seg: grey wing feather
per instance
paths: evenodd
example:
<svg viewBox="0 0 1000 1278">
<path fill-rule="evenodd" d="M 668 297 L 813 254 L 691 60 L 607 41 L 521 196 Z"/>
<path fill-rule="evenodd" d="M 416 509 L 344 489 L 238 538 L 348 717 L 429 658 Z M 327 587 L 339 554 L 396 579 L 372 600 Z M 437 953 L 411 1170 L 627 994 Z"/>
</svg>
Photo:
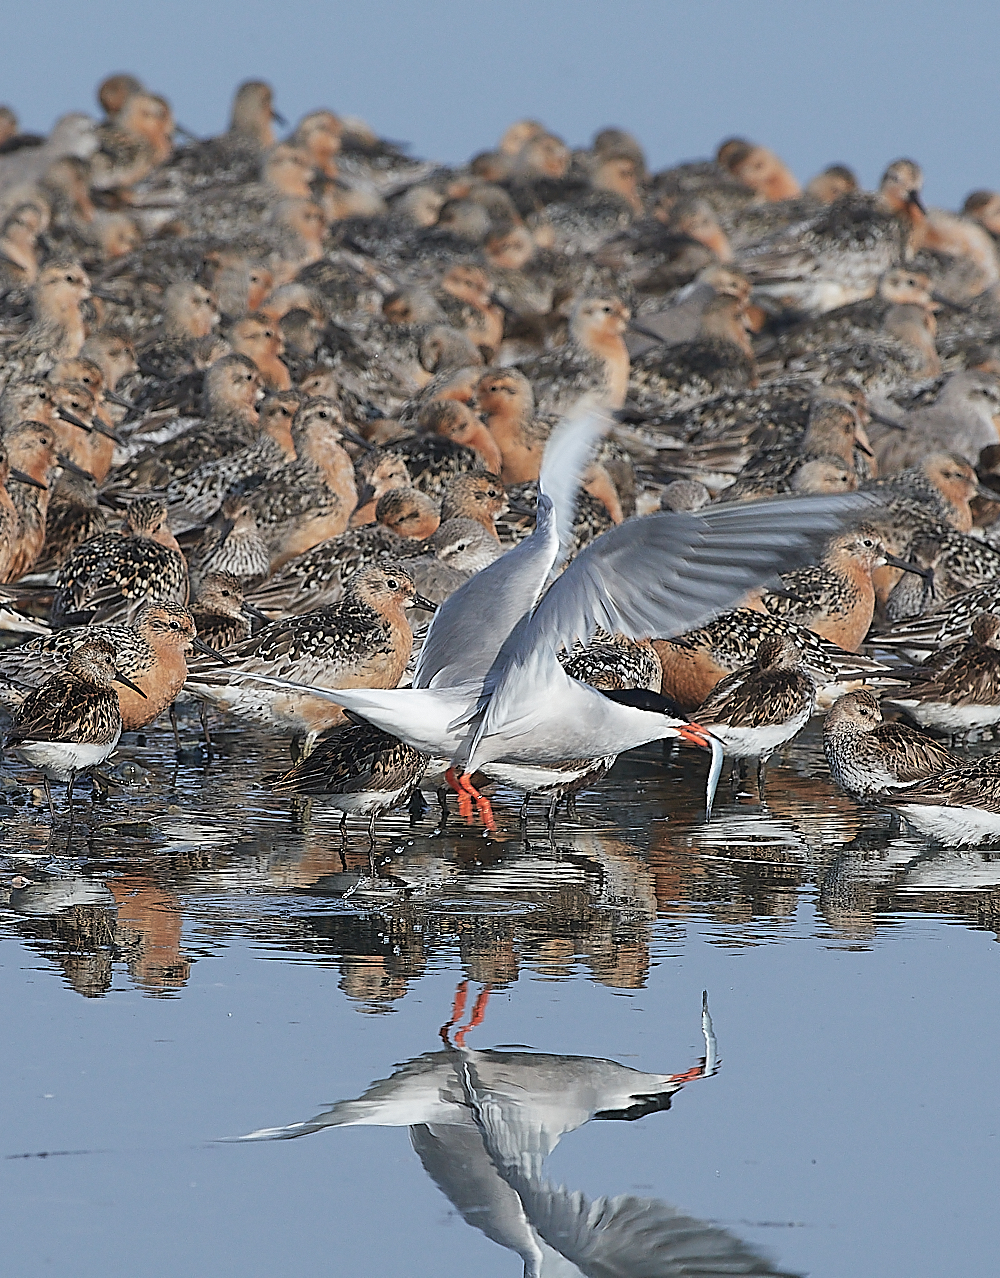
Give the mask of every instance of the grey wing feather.
<svg viewBox="0 0 1000 1278">
<path fill-rule="evenodd" d="M 537 1175 L 538 1157 L 523 1148 L 523 1132 L 510 1122 L 511 1112 L 476 1081 L 474 1070 L 464 1070 L 465 1091 L 486 1149 L 503 1179 L 518 1194 L 525 1216 L 542 1241 L 572 1263 L 588 1278 L 720 1278 L 724 1275 L 769 1275 L 773 1278 L 788 1278 L 733 1234 L 706 1221 L 687 1216 L 662 1201 L 626 1195 L 589 1201 L 582 1193 L 551 1186 Z M 707 1010 L 704 1016 L 706 1041 L 714 1042 Z"/>
<path fill-rule="evenodd" d="M 559 648 L 587 642 L 598 627 L 633 638 L 666 638 L 697 627 L 733 605 L 780 567 L 788 567 L 814 554 L 818 542 L 871 503 L 862 493 L 825 498 L 783 498 L 731 507 L 722 505 L 694 514 L 668 513 L 633 519 L 605 533 L 584 549 L 549 590 L 532 614 L 518 624 L 504 644 L 486 678 L 483 691 L 490 699 L 472 748 L 485 736 L 520 720 L 528 724 L 525 687 L 546 688 L 562 675 L 554 656 Z"/>
<path fill-rule="evenodd" d="M 610 418 L 585 403 L 556 427 L 547 443 L 541 470 L 535 533 L 470 579 L 439 607 L 428 631 L 414 674 L 413 687 L 448 687 L 457 682 L 473 682 L 485 677 L 508 635 L 521 618 L 534 606 L 553 567 L 569 553 L 577 494 L 582 476 L 598 439 L 610 427 Z"/>
<path fill-rule="evenodd" d="M 663 1201 L 626 1195 L 590 1201 L 581 1193 L 513 1176 L 508 1180 L 517 1191 L 527 1218 L 542 1239 L 578 1267 L 589 1278 L 720 1278 L 724 1275 L 761 1275 L 779 1278 L 790 1278 L 726 1229 L 684 1214 Z"/>
<path fill-rule="evenodd" d="M 546 594 L 519 636 L 524 652 L 542 642 L 557 648 L 588 640 L 598 627 L 634 638 L 666 638 L 705 624 L 713 615 L 732 607 L 750 590 L 779 570 L 807 560 L 815 553 L 818 542 L 871 504 L 863 493 L 844 496 L 781 498 L 738 506 L 719 505 L 696 513 L 664 513 L 633 519 L 605 533 L 584 549 Z"/>
<path fill-rule="evenodd" d="M 593 457 L 598 442 L 612 426 L 611 417 L 589 396 L 584 396 L 571 414 L 562 420 L 549 437 L 542 460 L 538 488 L 552 500 L 556 513 L 556 525 L 560 550 L 557 567 L 568 558 L 574 546 L 573 523 L 579 489 L 583 474 Z"/>
</svg>

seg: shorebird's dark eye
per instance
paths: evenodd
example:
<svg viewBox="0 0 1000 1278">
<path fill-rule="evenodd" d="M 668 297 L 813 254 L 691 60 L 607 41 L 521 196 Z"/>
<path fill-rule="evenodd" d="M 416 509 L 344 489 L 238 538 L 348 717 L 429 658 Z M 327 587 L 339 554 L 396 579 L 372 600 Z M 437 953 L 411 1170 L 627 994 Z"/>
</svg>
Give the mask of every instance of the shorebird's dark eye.
<svg viewBox="0 0 1000 1278">
<path fill-rule="evenodd" d="M 399 588 L 399 583 L 394 579 L 389 579 L 387 582 L 388 589 L 395 590 Z"/>
</svg>

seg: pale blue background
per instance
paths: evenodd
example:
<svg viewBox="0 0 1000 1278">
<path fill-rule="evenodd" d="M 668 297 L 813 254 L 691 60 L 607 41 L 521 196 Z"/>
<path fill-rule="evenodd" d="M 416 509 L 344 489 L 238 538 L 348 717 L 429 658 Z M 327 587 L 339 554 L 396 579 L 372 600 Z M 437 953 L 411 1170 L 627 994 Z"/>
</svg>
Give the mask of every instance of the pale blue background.
<svg viewBox="0 0 1000 1278">
<path fill-rule="evenodd" d="M 1 98 L 16 106 L 27 128 L 47 129 L 57 115 L 69 109 L 93 109 L 95 84 L 106 72 L 129 69 L 172 100 L 179 121 L 203 135 L 224 129 L 234 84 L 255 75 L 272 80 L 279 109 L 291 120 L 320 105 L 367 118 L 383 135 L 411 142 L 416 153 L 453 162 L 494 144 L 508 123 L 524 115 L 537 116 L 575 145 L 605 124 L 617 124 L 638 134 L 654 166 L 709 153 L 725 135 L 741 133 L 777 148 L 803 180 L 835 160 L 852 164 L 868 186 L 895 157 L 909 153 L 925 167 L 930 202 L 955 207 L 972 188 L 1000 185 L 1000 159 L 996 145 L 996 6 L 969 0 L 952 4 L 882 0 L 675 3 L 670 0 L 505 0 L 504 4 L 315 0 L 221 2 L 217 0 L 37 1 L 4 7 Z"/>
</svg>

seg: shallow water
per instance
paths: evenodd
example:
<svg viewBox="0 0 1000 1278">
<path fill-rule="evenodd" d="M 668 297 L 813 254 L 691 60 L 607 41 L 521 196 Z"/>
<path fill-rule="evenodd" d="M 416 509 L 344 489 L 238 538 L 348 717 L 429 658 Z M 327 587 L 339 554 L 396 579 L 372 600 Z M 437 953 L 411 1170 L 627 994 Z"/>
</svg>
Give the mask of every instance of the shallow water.
<svg viewBox="0 0 1000 1278">
<path fill-rule="evenodd" d="M 258 779 L 282 764 L 285 745 L 233 728 L 220 731 L 221 758 L 173 766 L 168 733 L 119 751 L 148 773 L 92 811 L 84 805 L 67 855 L 64 813 L 51 840 L 47 816 L 30 803 L 0 805 L 0 980 L 3 996 L 0 1164 L 5 1273 L 133 1275 L 481 1275 L 674 1274 L 667 1257 L 694 1252 L 715 1258 L 696 1271 L 899 1276 L 994 1273 L 1000 1127 L 997 1100 L 1000 857 L 932 848 L 840 795 L 827 778 L 815 725 L 770 772 L 767 810 L 724 789 L 711 824 L 701 814 L 705 757 L 650 748 L 625 758 L 549 842 L 536 815 L 523 842 L 513 802 L 500 802 L 498 836 L 394 818 L 381 823 L 382 884 L 367 883 L 367 838 L 353 828 L 345 868 L 332 809 L 271 796 Z M 324 1116 L 295 1139 L 234 1139 Z"/>
</svg>

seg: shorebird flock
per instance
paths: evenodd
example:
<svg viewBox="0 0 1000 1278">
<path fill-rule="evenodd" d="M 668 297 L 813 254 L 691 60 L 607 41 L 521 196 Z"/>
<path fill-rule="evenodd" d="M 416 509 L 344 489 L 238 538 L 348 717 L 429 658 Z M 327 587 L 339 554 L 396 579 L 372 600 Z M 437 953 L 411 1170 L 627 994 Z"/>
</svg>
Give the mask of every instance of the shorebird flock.
<svg viewBox="0 0 1000 1278">
<path fill-rule="evenodd" d="M 238 86 L 227 131 L 203 141 L 179 127 L 167 100 L 122 73 L 98 86 L 101 118 L 70 113 L 45 137 L 20 133 L 15 110 L 0 107 L 0 624 L 0 700 L 12 717 L 5 748 L 44 780 L 68 783 L 104 764 L 121 737 L 157 720 L 182 702 L 198 704 L 208 767 L 219 714 L 289 737 L 293 766 L 269 780 L 276 791 L 323 796 L 343 815 L 369 818 L 408 804 L 415 822 L 429 811 L 423 791 L 491 831 L 494 798 L 546 796 L 549 826 L 626 751 L 662 739 L 709 750 L 708 815 L 725 756 L 740 786 L 753 759 L 763 804 L 768 760 L 821 712 L 830 774 L 857 800 L 883 805 L 932 838 L 967 844 L 1000 837 L 1000 754 L 962 755 L 964 745 L 1000 721 L 1000 193 L 974 190 L 959 213 L 924 207 L 919 163 L 892 158 L 873 193 L 843 163 L 831 164 L 803 186 L 774 152 L 740 137 L 722 141 L 714 158 L 650 172 L 638 140 L 614 127 L 575 150 L 533 119 L 513 123 L 495 146 L 454 167 L 416 159 L 357 120 L 319 108 L 287 130 L 264 81 Z"/>
</svg>

